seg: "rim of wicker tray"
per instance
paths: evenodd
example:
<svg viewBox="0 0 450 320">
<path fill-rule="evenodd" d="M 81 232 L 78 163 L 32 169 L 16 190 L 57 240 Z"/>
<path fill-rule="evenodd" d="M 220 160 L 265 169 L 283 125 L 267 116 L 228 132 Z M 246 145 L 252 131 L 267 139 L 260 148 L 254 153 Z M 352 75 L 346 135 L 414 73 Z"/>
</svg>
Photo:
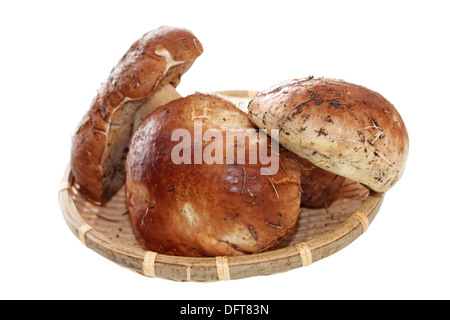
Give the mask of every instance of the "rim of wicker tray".
<svg viewBox="0 0 450 320">
<path fill-rule="evenodd" d="M 70 229 L 86 247 L 117 264 L 148 277 L 156 277 L 179 281 L 213 281 L 239 279 L 256 276 L 269 275 L 283 272 L 309 265 L 339 251 L 351 243 L 366 231 L 380 209 L 385 194 L 371 191 L 362 206 L 335 228 L 307 241 L 298 243 L 270 251 L 239 256 L 223 256 L 203 258 L 174 256 L 161 254 L 125 244 L 117 240 L 111 239 L 95 229 L 85 221 L 74 202 L 73 178 L 69 164 L 65 172 L 59 192 L 59 198 L 60 206 L 66 222 Z"/>
</svg>

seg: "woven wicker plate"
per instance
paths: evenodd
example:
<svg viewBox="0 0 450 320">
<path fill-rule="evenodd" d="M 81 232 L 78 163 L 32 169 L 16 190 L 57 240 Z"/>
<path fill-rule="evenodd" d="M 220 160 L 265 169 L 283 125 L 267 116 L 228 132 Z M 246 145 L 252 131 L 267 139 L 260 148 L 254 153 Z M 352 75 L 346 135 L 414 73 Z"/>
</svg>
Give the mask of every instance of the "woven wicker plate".
<svg viewBox="0 0 450 320">
<path fill-rule="evenodd" d="M 70 166 L 67 166 L 59 193 L 59 200 L 62 212 L 70 229 L 84 245 L 106 258 L 120 265 L 149 277 L 157 277 L 180 281 L 212 281 L 236 279 L 279 273 L 306 266 L 337 252 L 348 245 L 365 232 L 379 210 L 385 193 L 377 193 L 351 180 L 346 180 L 327 207 L 318 209 L 302 208 L 296 227 L 278 247 L 269 251 L 241 256 L 201 258 L 170 256 L 147 251 L 137 242 L 127 210 L 124 187 L 123 187 L 105 207 L 96 206 L 86 201 L 73 186 L 73 178 Z M 255 93 L 246 91 L 223 92 L 223 94 L 249 98 Z"/>
</svg>

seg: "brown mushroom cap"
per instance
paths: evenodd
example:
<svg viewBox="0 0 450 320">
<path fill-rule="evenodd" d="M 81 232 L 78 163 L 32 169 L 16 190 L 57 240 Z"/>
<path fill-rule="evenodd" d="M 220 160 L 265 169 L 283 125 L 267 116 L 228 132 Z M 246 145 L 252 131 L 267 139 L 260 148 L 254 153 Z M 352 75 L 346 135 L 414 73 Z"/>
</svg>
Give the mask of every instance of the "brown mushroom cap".
<svg viewBox="0 0 450 320">
<path fill-rule="evenodd" d="M 304 79 L 290 81 L 261 93 L 249 103 L 249 118 L 259 128 L 280 130 L 279 140 L 281 145 L 317 166 L 332 173 L 355 180 L 378 192 L 385 192 L 399 180 L 405 168 L 409 147 L 408 133 L 401 117 L 393 105 L 378 93 L 361 86 L 334 79 L 309 77 Z"/>
<path fill-rule="evenodd" d="M 295 156 L 300 166 L 301 176 L 302 200 L 302 206 L 317 208 L 326 206 L 333 198 L 344 182 L 346 178 L 322 169 L 314 165 L 306 159 Z"/>
<path fill-rule="evenodd" d="M 72 172 L 75 179 L 75 185 L 84 196 L 93 202 L 104 204 L 112 197 L 125 182 L 125 173 L 124 166 L 130 140 L 137 125 L 134 121 L 140 121 L 157 106 L 179 97 L 173 90 L 179 83 L 181 77 L 191 66 L 203 50 L 201 44 L 195 36 L 188 30 L 171 27 L 162 27 L 147 33 L 134 43 L 111 72 L 107 81 L 102 84 L 88 111 L 82 120 L 73 138 L 71 160 Z M 144 105 L 148 110 L 135 120 L 135 116 Z M 158 100 L 154 97 L 158 93 Z"/>
<path fill-rule="evenodd" d="M 237 255 L 265 250 L 278 244 L 295 224 L 299 214 L 301 201 L 300 182 L 300 168 L 290 152 L 280 147 L 278 173 L 271 175 L 261 175 L 261 168 L 269 166 L 261 163 L 250 164 L 248 158 L 243 165 L 235 162 L 227 164 L 225 150 L 220 157 L 224 163 L 194 164 L 194 149 L 199 147 L 205 151 L 213 142 L 205 138 L 197 143 L 192 137 L 195 133 L 195 120 L 200 121 L 204 134 L 208 129 L 220 133 L 224 138 L 223 151 L 230 142 L 226 138 L 226 132 L 234 134 L 241 130 L 254 129 L 246 114 L 237 108 L 230 102 L 214 95 L 195 94 L 171 102 L 159 108 L 145 119 L 133 137 L 126 164 L 127 178 L 127 201 L 130 216 L 137 236 L 148 250 L 171 255 L 204 256 Z M 190 163 L 176 163 L 172 160 L 172 152 L 181 140 L 171 138 L 173 131 L 181 128 L 187 130 L 185 137 L 189 139 Z M 245 154 L 249 155 L 249 146 L 264 142 L 260 136 L 258 140 L 247 139 L 245 145 L 231 141 L 231 150 L 237 155 L 240 150 L 245 149 Z M 271 149 L 270 139 L 266 139 L 269 151 Z"/>
</svg>

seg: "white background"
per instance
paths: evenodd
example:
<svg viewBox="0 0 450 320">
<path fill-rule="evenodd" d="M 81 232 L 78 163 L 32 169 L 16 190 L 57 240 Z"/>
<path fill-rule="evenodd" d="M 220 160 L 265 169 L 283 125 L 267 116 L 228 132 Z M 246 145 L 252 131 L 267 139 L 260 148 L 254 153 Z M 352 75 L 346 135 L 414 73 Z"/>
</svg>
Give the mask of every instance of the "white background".
<svg viewBox="0 0 450 320">
<path fill-rule="evenodd" d="M 450 262 L 449 155 L 450 87 L 449 10 L 445 8 L 446 1 L 225 1 L 129 1 L 2 1 L 0 5 L 1 174 L 0 265 L 0 298 L 5 299 L 450 299 Z M 387 194 L 380 212 L 366 233 L 340 252 L 310 266 L 275 275 L 212 283 L 180 283 L 167 280 L 146 278 L 116 265 L 83 246 L 67 227 L 58 204 L 57 191 L 70 154 L 71 136 L 99 86 L 132 43 L 144 33 L 163 24 L 191 29 L 204 45 L 204 53 L 183 78 L 178 90 L 183 96 L 198 91 L 237 89 L 261 90 L 288 79 L 312 75 L 338 78 L 366 86 L 382 94 L 396 106 L 407 126 L 410 137 L 410 153 L 404 177 Z"/>
</svg>

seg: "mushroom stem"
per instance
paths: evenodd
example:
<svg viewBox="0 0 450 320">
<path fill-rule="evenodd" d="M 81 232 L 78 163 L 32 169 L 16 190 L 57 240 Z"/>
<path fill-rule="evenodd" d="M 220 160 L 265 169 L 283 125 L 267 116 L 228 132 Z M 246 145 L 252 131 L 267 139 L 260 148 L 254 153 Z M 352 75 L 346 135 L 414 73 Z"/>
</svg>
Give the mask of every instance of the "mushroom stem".
<svg viewBox="0 0 450 320">
<path fill-rule="evenodd" d="M 163 86 L 151 95 L 147 100 L 137 111 L 135 115 L 134 121 L 133 132 L 135 132 L 146 117 L 156 110 L 160 106 L 164 105 L 174 100 L 178 99 L 182 97 L 175 89 L 170 83 Z"/>
<path fill-rule="evenodd" d="M 258 93 L 257 91 L 249 91 L 235 90 L 232 90 L 228 91 L 222 91 L 216 92 L 214 93 L 230 101 L 240 109 L 245 112 L 247 113 L 248 112 L 247 108 L 249 103 Z"/>
</svg>

